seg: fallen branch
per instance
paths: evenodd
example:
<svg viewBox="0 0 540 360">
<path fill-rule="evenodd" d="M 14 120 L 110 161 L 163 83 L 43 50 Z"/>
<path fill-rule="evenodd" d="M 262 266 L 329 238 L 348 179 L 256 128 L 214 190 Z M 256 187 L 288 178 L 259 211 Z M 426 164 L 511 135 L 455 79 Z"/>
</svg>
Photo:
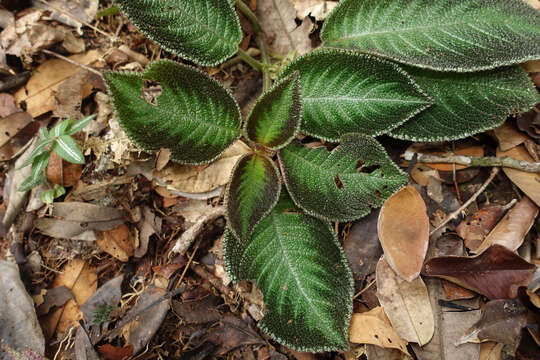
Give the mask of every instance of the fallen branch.
<svg viewBox="0 0 540 360">
<path fill-rule="evenodd" d="M 441 156 L 431 155 L 407 151 L 404 154 L 404 159 L 408 161 L 412 160 L 414 155 L 417 154 L 417 161 L 423 163 L 445 163 L 463 165 L 473 167 L 504 167 L 511 168 L 527 172 L 540 173 L 540 162 L 529 162 L 518 160 L 514 158 L 505 156 L 500 158 L 496 157 L 480 157 L 457 155 Z"/>
<path fill-rule="evenodd" d="M 225 208 L 220 206 L 215 208 L 209 213 L 201 217 L 197 222 L 184 232 L 180 235 L 170 253 L 179 253 L 183 255 L 208 223 L 212 222 L 225 214 Z"/>
</svg>

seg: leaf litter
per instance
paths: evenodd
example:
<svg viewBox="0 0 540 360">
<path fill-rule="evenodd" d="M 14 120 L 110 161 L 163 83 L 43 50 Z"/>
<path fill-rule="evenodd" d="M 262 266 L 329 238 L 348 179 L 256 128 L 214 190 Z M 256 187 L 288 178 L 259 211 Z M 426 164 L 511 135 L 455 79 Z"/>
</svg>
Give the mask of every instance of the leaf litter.
<svg viewBox="0 0 540 360">
<path fill-rule="evenodd" d="M 14 164 L 3 163 L 1 213 L 5 212 L 6 234 L 0 244 L 0 258 L 10 257 L 9 244 L 19 241 L 20 293 L 30 319 L 34 314 L 46 341 L 33 355 L 9 341 L 0 345 L 1 350 L 17 356 L 73 356 L 77 359 L 121 358 L 143 352 L 167 358 L 186 356 L 226 356 L 261 359 L 303 358 L 304 354 L 294 353 L 268 340 L 253 323 L 261 317 L 265 309 L 257 289 L 248 284 L 231 285 L 224 271 L 220 246 L 224 223 L 220 195 L 237 160 L 250 149 L 239 141 L 213 165 L 191 166 L 172 164 L 165 153 L 153 158 L 132 147 L 115 118 L 102 82 L 82 66 L 100 69 L 142 69 L 153 59 L 170 56 L 139 35 L 119 14 L 95 21 L 96 10 L 109 2 L 49 0 L 49 10 L 2 11 L 0 41 L 7 53 L 24 63 L 24 70 L 0 60 L 1 68 L 11 69 L 10 82 L 2 78 L 0 137 L 0 160 L 11 159 L 22 153 Z M 475 167 L 413 163 L 410 185 L 401 192 L 418 194 L 386 203 L 382 209 L 357 222 L 335 226 L 355 277 L 356 296 L 349 336 L 352 348 L 364 343 L 363 356 L 372 359 L 435 359 L 499 359 L 509 346 L 518 347 L 517 355 L 531 353 L 537 321 L 538 286 L 525 291 L 539 262 L 538 175 L 505 168 L 480 195 L 440 232 L 429 235 L 429 231 L 472 196 L 486 178 L 486 172 Z M 49 128 L 64 117 L 80 118 L 91 113 L 99 114 L 77 139 L 87 155 L 87 164 L 75 168 L 56 157 L 47 168 L 48 182 L 65 186 L 68 192 L 49 206 L 39 203 L 26 207 L 27 194 L 15 192 L 18 186 L 30 173 L 16 170 L 33 144 L 26 144 L 41 126 Z M 318 26 L 336 2 L 317 0 L 248 1 L 262 18 L 262 24 L 272 50 L 282 55 L 307 53 L 318 40 Z M 468 156 L 510 156 L 519 160 L 538 161 L 538 132 L 537 113 L 521 115 L 471 143 L 437 144 L 429 148 L 432 155 L 455 153 Z M 239 64 L 213 73 L 236 91 L 252 74 Z M 119 33 L 120 44 L 113 44 L 74 19 L 84 20 L 109 34 Z M 534 79 L 540 71 L 533 61 L 524 66 Z M 71 59 L 70 63 L 41 50 L 51 50 Z M 181 239 L 183 256 L 172 251 Z M 35 309 L 25 293 L 37 299 Z M 428 243 L 434 250 L 425 260 Z M 28 272 L 32 264 L 37 264 L 37 272 Z M 36 323 L 26 322 L 37 333 Z M 329 353 L 329 359 L 343 356 Z M 509 211 L 506 204 L 517 202 Z"/>
</svg>

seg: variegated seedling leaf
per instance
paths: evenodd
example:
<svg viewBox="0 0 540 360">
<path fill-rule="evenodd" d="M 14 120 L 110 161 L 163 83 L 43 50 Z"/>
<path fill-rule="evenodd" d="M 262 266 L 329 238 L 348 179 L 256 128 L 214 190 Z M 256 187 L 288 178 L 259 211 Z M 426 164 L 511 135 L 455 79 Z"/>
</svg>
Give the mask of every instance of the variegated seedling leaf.
<svg viewBox="0 0 540 360">
<path fill-rule="evenodd" d="M 24 192 L 30 190 L 43 182 L 45 179 L 44 171 L 47 166 L 50 156 L 51 151 L 47 150 L 34 157 L 32 161 L 31 175 L 22 182 L 17 191 Z"/>
<path fill-rule="evenodd" d="M 114 0 L 121 10 L 140 31 L 163 48 L 182 57 L 204 66 L 214 66 L 226 60 L 237 52 L 239 43 L 242 39 L 242 32 L 237 14 L 229 0 Z"/>
<path fill-rule="evenodd" d="M 297 351 L 319 352 L 346 349 L 348 345 L 348 329 L 352 309 L 353 285 L 352 276 L 340 245 L 329 223 L 305 214 L 294 206 L 284 191 L 276 207 L 256 227 L 249 241 L 245 242 L 239 240 L 227 230 L 224 239 L 224 257 L 229 275 L 236 282 L 240 280 L 253 280 L 264 295 L 265 312 L 263 318 L 258 325 L 275 340 Z"/>
<path fill-rule="evenodd" d="M 227 187 L 226 196 L 226 210 L 228 227 L 237 238 L 243 241 L 247 241 L 256 225 L 265 216 L 269 213 L 278 201 L 281 188 L 281 182 L 279 172 L 273 161 L 266 156 L 252 153 L 243 156 L 237 163 L 232 173 L 231 179 Z"/>
<path fill-rule="evenodd" d="M 228 90 L 204 73 L 190 66 L 166 60 L 161 60 L 151 64 L 143 74 L 132 73 L 108 72 L 104 74 L 115 111 L 121 125 L 131 140 L 144 151 L 154 152 L 162 148 L 171 149 L 171 160 L 192 165 L 207 163 L 215 159 L 240 136 L 241 117 L 238 106 Z M 143 95 L 145 81 L 157 82 L 156 88 L 163 92 L 154 99 L 146 100 Z"/>
<path fill-rule="evenodd" d="M 308 134 L 328 141 L 337 142 L 342 134 L 353 132 L 376 136 L 384 133 L 404 123 L 413 116 L 431 105 L 431 101 L 408 75 L 398 65 L 375 57 L 342 50 L 330 50 L 326 49 L 313 52 L 299 58 L 284 69 L 280 77 L 284 77 L 296 71 L 300 71 L 303 106 L 303 116 L 301 130 Z"/>
<path fill-rule="evenodd" d="M 367 215 L 373 208 L 381 206 L 385 200 L 407 182 L 407 176 L 390 159 L 381 145 L 371 137 L 359 134 L 350 133 L 342 136 L 340 145 L 330 152 L 324 147 L 314 148 L 307 148 L 299 142 L 293 142 L 279 152 L 279 159 L 285 184 L 292 198 L 296 204 L 310 214 L 322 219 L 342 222 L 355 220 Z"/>
<path fill-rule="evenodd" d="M 68 128 L 67 126 L 66 133 L 69 135 L 73 135 L 78 132 L 82 130 L 87 126 L 89 125 L 92 120 L 97 116 L 95 114 L 86 117 L 75 122 L 70 122 Z"/>
<path fill-rule="evenodd" d="M 486 71 L 462 74 L 427 70 L 409 67 L 404 68 L 435 102 L 434 106 L 425 110 L 406 123 L 391 131 L 390 135 L 397 138 L 418 141 L 445 141 L 459 139 L 494 128 L 502 124 L 508 115 L 530 110 L 540 100 L 540 96 L 525 71 L 519 67 L 515 66 Z"/>
<path fill-rule="evenodd" d="M 85 164 L 85 159 L 83 154 L 76 143 L 71 136 L 67 135 L 62 135 L 57 137 L 53 143 L 52 148 L 60 157 L 69 162 L 77 164 Z"/>
<path fill-rule="evenodd" d="M 273 86 L 269 91 L 261 96 L 255 104 L 248 117 L 245 124 L 245 130 L 246 138 L 273 150 L 277 150 L 287 145 L 296 135 L 300 127 L 302 111 L 302 105 L 300 85 L 300 75 L 297 71 L 284 78 Z"/>
<path fill-rule="evenodd" d="M 326 20 L 321 33 L 321 37 L 325 46 L 351 48 L 419 67 L 448 71 L 479 71 L 540 58 L 540 13 L 520 0 L 363 0 L 342 0 Z"/>
</svg>

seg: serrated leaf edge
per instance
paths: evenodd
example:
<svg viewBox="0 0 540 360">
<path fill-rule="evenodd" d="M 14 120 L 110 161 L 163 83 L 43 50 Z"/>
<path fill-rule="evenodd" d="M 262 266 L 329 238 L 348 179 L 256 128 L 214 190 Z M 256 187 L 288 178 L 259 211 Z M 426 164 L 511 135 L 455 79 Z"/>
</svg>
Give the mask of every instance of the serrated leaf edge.
<svg viewBox="0 0 540 360">
<path fill-rule="evenodd" d="M 289 187 L 285 169 L 281 156 L 281 154 L 278 154 L 278 161 L 283 179 L 283 183 L 285 184 L 288 193 L 295 205 L 301 209 L 306 213 L 318 219 L 331 222 L 333 221 L 342 222 L 346 222 L 355 221 L 360 219 L 368 215 L 368 214 L 361 217 L 357 217 L 334 219 L 329 218 L 305 208 L 298 202 L 295 196 Z M 399 168 L 391 159 L 386 151 L 383 146 L 378 143 L 375 139 L 370 136 L 358 133 L 348 133 L 340 136 L 340 144 L 345 136 L 353 136 L 360 135 L 363 137 L 369 138 L 374 141 L 374 146 L 378 147 L 385 155 L 388 159 L 393 167 L 402 175 L 408 178 L 409 175 Z M 337 150 L 339 146 L 335 148 L 329 153 L 332 153 Z M 371 207 L 371 210 L 375 209 L 379 207 Z M 403 186 L 396 190 L 396 192 L 400 190 Z"/>
<path fill-rule="evenodd" d="M 278 168 L 275 164 L 273 160 L 266 156 L 252 152 L 251 153 L 245 154 L 240 158 L 237 161 L 231 172 L 226 188 L 224 201 L 225 203 L 225 218 L 227 223 L 227 227 L 233 236 L 240 241 L 242 241 L 241 237 L 239 236 L 229 224 L 231 223 L 230 219 L 228 203 L 229 203 L 230 191 L 230 187 L 235 173 L 240 164 L 243 159 L 249 156 L 256 155 L 261 156 L 265 158 L 271 163 L 273 168 L 277 175 L 278 183 L 278 190 L 274 200 L 269 208 L 253 226 L 250 232 L 249 237 L 253 234 L 253 232 L 256 227 L 274 208 L 278 202 L 280 198 L 282 187 L 281 175 Z"/>
<path fill-rule="evenodd" d="M 387 64 L 395 68 L 397 72 L 405 76 L 408 81 L 407 82 L 423 97 L 426 102 L 424 106 L 410 113 L 409 116 L 400 122 L 396 122 L 396 124 L 390 128 L 378 132 L 370 136 L 375 137 L 386 134 L 410 120 L 418 114 L 432 106 L 435 105 L 435 101 L 415 82 L 411 75 L 404 70 L 398 63 L 380 57 L 373 54 L 346 49 L 334 48 L 320 48 L 297 58 L 286 66 L 279 74 L 278 79 L 280 79 L 295 63 L 312 56 L 324 53 L 331 54 L 329 55 L 340 53 L 346 55 L 353 55 L 359 57 L 364 57 L 376 61 Z M 327 142 L 336 143 L 340 142 L 339 138 L 330 138 L 318 135 L 301 128 L 302 133 L 323 140 Z"/>
<path fill-rule="evenodd" d="M 130 21 L 137 29 L 141 33 L 153 42 L 163 49 L 173 54 L 175 54 L 185 59 L 193 62 L 199 65 L 209 67 L 218 65 L 234 55 L 236 52 L 228 56 L 223 57 L 218 60 L 214 62 L 206 61 L 200 61 L 191 56 L 185 54 L 157 42 L 152 35 L 142 29 L 134 23 Z M 242 34 L 242 30 L 238 16 L 235 11 L 235 6 L 230 6 L 235 14 L 234 19 L 235 24 L 241 34 Z M 113 1 L 115 5 L 119 8 L 123 16 L 127 18 L 124 11 L 123 6 L 119 4 L 115 1 Z M 228 5 L 232 5 L 229 1 Z"/>
<path fill-rule="evenodd" d="M 354 283 L 353 276 L 341 245 L 329 221 L 322 220 L 327 226 L 329 231 L 332 235 L 332 240 L 337 247 L 341 257 L 341 264 L 344 268 L 347 275 L 348 285 L 348 296 L 351 300 L 350 305 L 346 310 L 344 326 L 342 330 L 344 334 L 348 334 L 349 327 L 353 309 Z M 311 347 L 307 346 L 303 347 L 297 347 L 286 339 L 280 337 L 268 329 L 261 320 L 258 324 L 259 328 L 260 328 L 278 342 L 297 351 L 304 352 L 312 352 L 316 353 L 321 352 L 341 350 L 346 350 L 348 347 L 348 341 L 346 348 L 338 349 L 328 346 Z M 243 279 L 239 279 L 236 275 L 232 273 L 232 269 L 231 264 L 228 258 L 224 256 L 226 270 L 233 283 L 237 283 Z M 228 242 L 223 240 L 224 253 L 227 253 Z M 256 285 L 254 280 L 247 280 L 253 283 L 254 287 Z M 224 234 L 224 239 L 226 238 Z"/>
<path fill-rule="evenodd" d="M 277 151 L 288 145 L 298 134 L 300 130 L 303 118 L 303 108 L 302 93 L 300 81 L 300 71 L 296 71 L 281 79 L 279 79 L 273 87 L 266 92 L 260 95 L 243 124 L 243 132 L 246 139 L 255 142 L 255 140 L 250 138 L 247 129 L 247 125 L 251 118 L 253 112 L 257 106 L 262 100 L 264 96 L 274 91 L 278 91 L 288 83 L 291 78 L 294 83 L 293 98 L 293 107 L 297 104 L 299 104 L 299 118 L 295 130 L 291 136 L 283 142 L 283 144 L 273 147 L 269 147 L 263 144 L 260 144 L 271 150 Z"/>
<path fill-rule="evenodd" d="M 173 63 L 193 70 L 205 76 L 224 90 L 231 98 L 235 106 L 235 113 L 238 117 L 239 122 L 241 125 L 242 118 L 239 106 L 237 102 L 232 95 L 231 91 L 224 86 L 205 72 L 193 66 L 180 63 L 166 59 L 161 59 L 151 63 L 142 73 L 131 71 L 105 71 L 104 74 L 105 83 L 108 94 L 112 94 L 109 82 L 106 78 L 106 75 L 110 74 L 114 75 L 116 74 L 136 76 L 144 80 L 145 73 L 150 70 L 151 67 L 161 63 Z M 134 143 L 138 148 L 145 152 L 152 154 L 158 152 L 155 150 L 151 150 L 133 139 L 135 138 L 129 129 L 119 115 L 117 109 L 118 107 L 113 96 L 109 96 L 110 102 L 113 108 L 114 114 L 124 131 L 128 136 L 130 141 Z M 211 163 L 217 159 L 236 141 L 240 138 L 242 134 L 240 125 L 239 125 L 237 136 L 232 140 L 230 145 L 226 147 L 214 157 L 208 160 L 198 162 L 179 160 L 172 155 L 170 160 L 176 163 L 186 165 L 201 165 Z"/>
<path fill-rule="evenodd" d="M 446 68 L 438 68 L 426 65 L 403 61 L 381 53 L 377 51 L 373 51 L 358 49 L 351 49 L 352 50 L 364 54 L 371 55 L 380 58 L 389 60 L 393 62 L 404 64 L 419 68 L 433 70 L 443 72 L 456 72 L 461 73 L 474 72 L 494 69 L 498 67 L 514 65 L 522 63 L 527 61 L 539 59 L 539 56 L 529 56 L 518 60 L 505 62 L 501 61 L 494 61 L 491 66 L 479 66 L 471 69 L 458 67 Z M 326 18 L 321 29 L 320 37 L 323 42 L 321 46 L 326 49 L 348 49 L 350 48 L 343 48 L 326 45 L 324 40 L 328 28 L 327 24 L 331 23 L 341 7 L 348 5 L 346 1 L 339 1 L 338 3 Z M 539 11 L 525 1 L 522 2 L 535 11 Z M 415 141 L 424 141 L 422 140 L 412 140 Z M 468 135 L 463 137 L 470 136 Z"/>
</svg>

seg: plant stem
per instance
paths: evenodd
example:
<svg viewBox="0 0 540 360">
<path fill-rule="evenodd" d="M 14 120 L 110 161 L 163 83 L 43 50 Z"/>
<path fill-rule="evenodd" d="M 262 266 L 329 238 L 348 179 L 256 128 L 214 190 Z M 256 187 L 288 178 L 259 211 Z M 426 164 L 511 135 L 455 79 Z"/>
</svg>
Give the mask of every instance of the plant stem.
<svg viewBox="0 0 540 360">
<path fill-rule="evenodd" d="M 464 165 L 474 167 L 505 167 L 533 173 L 540 173 L 540 162 L 530 162 L 518 160 L 514 158 L 506 156 L 501 158 L 497 157 L 480 157 L 457 155 L 443 156 L 429 155 L 420 153 L 416 153 L 418 156 L 416 161 L 423 163 L 446 163 Z M 415 153 L 407 151 L 404 155 L 405 160 L 411 161 Z"/>
<path fill-rule="evenodd" d="M 264 65 L 263 64 L 252 57 L 246 52 L 238 47 L 238 56 L 248 64 L 255 69 L 259 71 L 263 72 Z"/>
<path fill-rule="evenodd" d="M 241 0 L 236 0 L 236 4 L 238 8 L 242 13 L 250 22 L 253 26 L 254 31 L 255 35 L 255 40 L 258 47 L 261 52 L 262 64 L 262 69 L 257 69 L 263 72 L 263 93 L 269 90 L 272 82 L 270 76 L 269 70 L 270 64 L 270 58 L 264 37 L 264 32 L 263 34 L 262 28 L 256 16 L 246 4 Z M 241 50 L 239 49 L 239 55 Z"/>
</svg>

